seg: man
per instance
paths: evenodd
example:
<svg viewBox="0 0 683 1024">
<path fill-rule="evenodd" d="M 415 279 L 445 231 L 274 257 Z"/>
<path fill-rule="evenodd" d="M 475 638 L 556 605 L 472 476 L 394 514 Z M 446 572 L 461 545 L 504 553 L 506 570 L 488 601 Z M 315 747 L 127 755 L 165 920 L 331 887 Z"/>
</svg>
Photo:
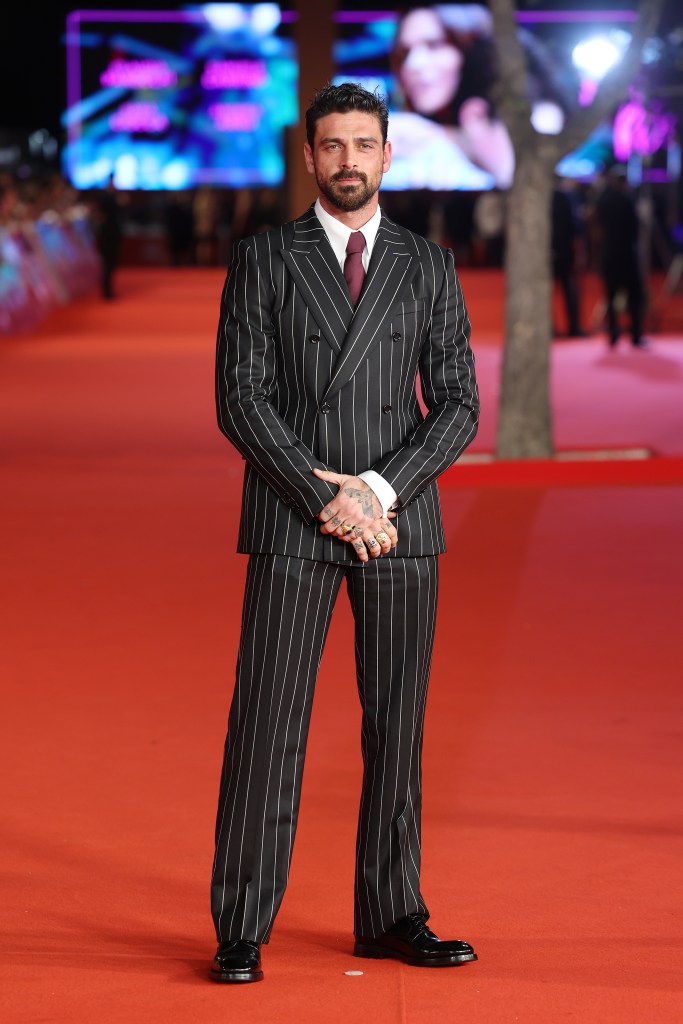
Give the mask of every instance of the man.
<svg viewBox="0 0 683 1024">
<path fill-rule="evenodd" d="M 100 283 L 102 298 L 110 300 L 115 298 L 113 283 L 114 275 L 118 265 L 122 233 L 120 219 L 120 213 L 113 173 L 111 174 L 104 190 L 96 193 L 95 206 L 95 232 L 101 259 L 101 278 Z"/>
<path fill-rule="evenodd" d="M 642 327 L 645 293 L 638 252 L 639 224 L 636 204 L 623 172 L 609 171 L 605 177 L 605 186 L 597 199 L 596 214 L 601 236 L 601 254 L 600 259 L 605 288 L 607 321 L 610 347 L 616 346 L 620 335 L 620 327 L 616 307 L 617 294 L 621 290 L 625 291 L 630 319 L 631 344 L 637 348 L 647 348 L 647 341 L 642 335 Z"/>
<path fill-rule="evenodd" d="M 427 966 L 455 965 L 477 959 L 469 943 L 439 941 L 427 927 L 428 912 L 419 887 L 422 729 L 436 606 L 438 555 L 445 547 L 435 478 L 456 459 L 476 433 L 478 404 L 466 309 L 451 253 L 391 223 L 379 209 L 377 192 L 391 159 L 386 105 L 376 96 L 348 83 L 321 89 L 306 115 L 305 163 L 320 189 L 317 203 L 297 221 L 238 243 L 223 293 L 217 349 L 217 402 L 219 426 L 246 459 L 238 550 L 250 553 L 235 690 L 231 708 L 220 791 L 211 907 L 219 944 L 210 975 L 221 983 L 261 981 L 260 945 L 267 942 L 286 886 L 297 818 L 304 752 L 316 676 L 336 595 L 345 578 L 355 620 L 357 677 L 363 713 L 362 745 L 364 773 L 358 829 L 355 889 L 355 954 Z M 429 415 L 423 418 L 416 395 L 417 370 Z"/>
<path fill-rule="evenodd" d="M 551 241 L 553 277 L 561 286 L 567 318 L 567 337 L 574 338 L 586 337 L 586 333 L 582 330 L 580 320 L 580 302 L 576 258 L 576 249 L 579 232 L 579 226 L 569 185 L 556 175 L 556 184 L 552 195 L 551 218 Z"/>
</svg>

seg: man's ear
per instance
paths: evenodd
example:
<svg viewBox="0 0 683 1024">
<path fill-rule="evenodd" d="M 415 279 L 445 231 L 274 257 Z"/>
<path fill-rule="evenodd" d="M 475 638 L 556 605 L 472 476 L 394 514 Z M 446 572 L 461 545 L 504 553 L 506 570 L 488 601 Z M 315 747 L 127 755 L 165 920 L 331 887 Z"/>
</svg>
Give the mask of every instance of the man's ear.
<svg viewBox="0 0 683 1024">
<path fill-rule="evenodd" d="M 310 174 L 313 174 L 315 169 L 314 166 L 313 153 L 311 148 L 309 144 L 305 142 L 304 147 L 304 156 L 307 169 Z"/>
<path fill-rule="evenodd" d="M 387 141 L 384 146 L 383 157 L 383 172 L 386 173 L 389 169 L 391 164 L 392 152 L 392 145 L 390 141 Z"/>
</svg>

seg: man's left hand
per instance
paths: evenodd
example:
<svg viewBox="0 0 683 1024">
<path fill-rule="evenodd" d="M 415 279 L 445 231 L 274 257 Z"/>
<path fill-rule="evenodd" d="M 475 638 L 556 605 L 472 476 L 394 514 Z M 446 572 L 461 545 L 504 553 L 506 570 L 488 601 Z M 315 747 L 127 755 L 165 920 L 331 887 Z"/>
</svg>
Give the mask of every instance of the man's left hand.
<svg viewBox="0 0 683 1024">
<path fill-rule="evenodd" d="M 353 531 L 357 537 L 368 533 L 372 534 L 372 528 L 376 526 L 378 520 L 397 517 L 395 513 L 389 512 L 388 517 L 384 517 L 382 507 L 376 495 L 366 482 L 358 477 L 320 470 L 314 467 L 313 472 L 319 478 L 339 486 L 338 494 L 321 510 L 317 517 L 322 521 L 321 532 L 335 535 L 343 539 L 350 539 Z M 390 545 L 395 546 L 395 542 Z"/>
</svg>

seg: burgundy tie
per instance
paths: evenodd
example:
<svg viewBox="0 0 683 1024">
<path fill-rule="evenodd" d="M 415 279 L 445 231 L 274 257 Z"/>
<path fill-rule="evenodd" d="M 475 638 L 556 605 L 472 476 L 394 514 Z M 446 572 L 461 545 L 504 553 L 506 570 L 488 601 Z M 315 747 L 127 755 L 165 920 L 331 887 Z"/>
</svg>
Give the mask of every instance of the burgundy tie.
<svg viewBox="0 0 683 1024">
<path fill-rule="evenodd" d="M 362 255 L 366 242 L 364 235 L 361 231 L 351 232 L 346 249 L 346 257 L 343 273 L 349 288 L 352 304 L 356 305 L 362 289 L 365 277 L 365 271 L 362 261 Z"/>
</svg>

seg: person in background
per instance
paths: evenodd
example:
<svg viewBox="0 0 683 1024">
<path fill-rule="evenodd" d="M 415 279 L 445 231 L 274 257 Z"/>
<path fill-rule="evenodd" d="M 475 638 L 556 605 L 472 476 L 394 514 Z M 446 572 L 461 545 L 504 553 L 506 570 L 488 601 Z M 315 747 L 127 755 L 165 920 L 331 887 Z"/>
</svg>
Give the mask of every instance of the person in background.
<svg viewBox="0 0 683 1024">
<path fill-rule="evenodd" d="M 553 194 L 551 213 L 553 277 L 561 287 L 565 305 L 567 320 L 567 337 L 577 338 L 587 336 L 581 327 L 580 316 L 580 300 L 576 264 L 576 254 L 579 232 L 575 209 L 568 188 L 558 176 Z"/>
<path fill-rule="evenodd" d="M 194 258 L 193 245 L 194 241 L 193 224 L 192 196 L 190 191 L 167 192 L 163 215 L 168 239 L 169 253 L 172 266 L 192 265 Z"/>
<path fill-rule="evenodd" d="M 195 192 L 192 208 L 195 251 L 195 259 L 198 266 L 209 266 L 215 262 L 217 235 L 217 226 L 219 209 L 218 195 L 215 189 L 209 186 L 201 186 Z"/>
<path fill-rule="evenodd" d="M 506 195 L 498 189 L 482 192 L 475 201 L 473 213 L 473 232 L 475 248 L 483 249 L 483 262 L 485 266 L 502 267 L 504 262 L 505 246 L 506 206 Z"/>
<path fill-rule="evenodd" d="M 638 254 L 639 222 L 635 200 L 623 172 L 612 170 L 605 175 L 605 184 L 597 199 L 596 214 L 600 237 L 600 263 L 605 287 L 609 344 L 612 348 L 617 344 L 621 331 L 616 304 L 619 291 L 625 292 L 630 321 L 631 342 L 634 347 L 643 348 L 647 346 L 647 341 L 642 335 L 642 324 L 645 294 Z"/>
<path fill-rule="evenodd" d="M 109 178 L 106 187 L 95 194 L 95 203 L 94 224 L 97 242 L 102 264 L 101 283 L 101 295 L 108 300 L 115 298 L 113 283 L 114 274 L 118 266 L 121 239 L 122 235 L 120 220 L 120 213 L 113 173 Z"/>
</svg>

